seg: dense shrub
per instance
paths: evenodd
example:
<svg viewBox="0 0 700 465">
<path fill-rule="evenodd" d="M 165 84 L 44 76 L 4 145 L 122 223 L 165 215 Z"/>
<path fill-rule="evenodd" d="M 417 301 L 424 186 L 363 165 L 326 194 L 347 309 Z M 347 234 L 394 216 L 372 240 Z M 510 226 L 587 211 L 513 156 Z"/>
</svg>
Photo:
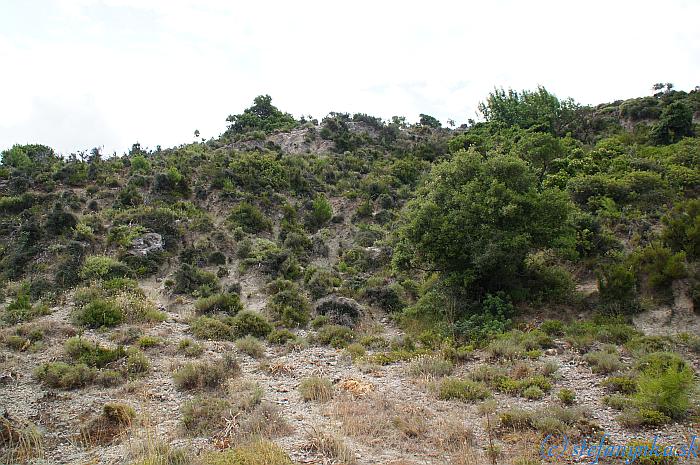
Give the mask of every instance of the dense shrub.
<svg viewBox="0 0 700 465">
<path fill-rule="evenodd" d="M 228 218 L 233 227 L 240 227 L 247 233 L 255 234 L 266 231 L 270 231 L 272 227 L 272 222 L 255 206 L 246 202 L 242 202 L 237 207 L 233 209 Z"/>
<path fill-rule="evenodd" d="M 95 255 L 86 258 L 81 270 L 80 275 L 82 279 L 91 280 L 99 279 L 106 280 L 117 278 L 125 278 L 132 277 L 133 273 L 127 265 L 107 256 Z"/>
<path fill-rule="evenodd" d="M 272 326 L 264 317 L 257 313 L 250 311 L 241 311 L 232 321 L 232 326 L 234 331 L 237 336 L 241 337 L 249 335 L 260 338 L 265 337 L 273 330 Z"/>
<path fill-rule="evenodd" d="M 195 303 L 195 307 L 198 313 L 203 314 L 217 313 L 219 312 L 234 315 L 243 309 L 243 306 L 238 295 L 230 293 L 225 293 L 221 294 L 217 294 L 197 300 Z"/>
<path fill-rule="evenodd" d="M 75 312 L 75 317 L 77 324 L 93 328 L 116 326 L 124 321 L 124 315 L 121 309 L 113 302 L 109 300 L 97 298 Z"/>
<path fill-rule="evenodd" d="M 219 290 L 220 286 L 219 281 L 215 274 L 201 270 L 194 266 L 186 263 L 183 263 L 175 275 L 175 283 L 174 292 L 178 293 L 189 294 L 197 293 L 204 296 L 208 295 Z"/>
<path fill-rule="evenodd" d="M 438 397 L 442 400 L 450 400 L 454 399 L 469 402 L 474 402 L 484 400 L 491 397 L 491 393 L 486 386 L 480 383 L 468 380 L 454 379 L 446 379 L 440 384 L 439 388 Z"/>
</svg>

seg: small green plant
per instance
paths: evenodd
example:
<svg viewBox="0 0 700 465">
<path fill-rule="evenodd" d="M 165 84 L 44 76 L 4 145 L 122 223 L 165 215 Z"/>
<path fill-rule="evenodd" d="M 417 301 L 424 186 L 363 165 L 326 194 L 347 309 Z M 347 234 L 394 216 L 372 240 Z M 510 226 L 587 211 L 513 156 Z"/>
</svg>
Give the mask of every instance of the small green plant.
<svg viewBox="0 0 700 465">
<path fill-rule="evenodd" d="M 69 356 L 74 360 L 92 367 L 100 368 L 125 356 L 126 354 L 123 348 L 119 347 L 115 349 L 110 349 L 102 347 L 98 344 L 79 337 L 70 337 L 64 344 L 64 349 Z"/>
<path fill-rule="evenodd" d="M 185 338 L 178 343 L 178 352 L 182 353 L 188 357 L 198 357 L 204 352 L 204 348 L 199 344 L 193 340 L 188 338 Z"/>
<path fill-rule="evenodd" d="M 310 377 L 302 380 L 299 385 L 298 389 L 303 400 L 308 401 L 316 401 L 325 402 L 329 400 L 333 397 L 333 386 L 330 380 L 318 377 Z"/>
<path fill-rule="evenodd" d="M 223 313 L 230 315 L 234 315 L 243 310 L 243 306 L 238 295 L 229 293 L 224 293 L 222 294 L 217 294 L 197 300 L 195 304 L 196 311 L 200 314 Z"/>
<path fill-rule="evenodd" d="M 162 338 L 155 336 L 144 335 L 140 337 L 137 341 L 137 345 L 142 349 L 146 349 L 156 347 L 162 345 L 164 342 Z"/>
<path fill-rule="evenodd" d="M 257 358 L 262 358 L 265 354 L 265 349 L 264 345 L 260 340 L 253 336 L 249 335 L 239 339 L 235 343 L 238 350 L 252 357 Z"/>
<path fill-rule="evenodd" d="M 450 361 L 445 359 L 440 356 L 430 355 L 426 355 L 418 357 L 412 361 L 409 367 L 409 373 L 414 376 L 429 376 L 440 377 L 449 375 L 453 369 L 453 363 Z"/>
<path fill-rule="evenodd" d="M 442 400 L 458 400 L 466 402 L 475 402 L 484 400 L 491 397 L 491 393 L 485 385 L 481 383 L 469 380 L 451 378 L 447 378 L 440 383 L 438 394 L 438 398 Z"/>
<path fill-rule="evenodd" d="M 176 370 L 173 374 L 173 379 L 177 388 L 182 390 L 213 389 L 219 387 L 232 373 L 227 371 L 225 367 L 220 363 L 206 362 L 188 363 Z"/>
<path fill-rule="evenodd" d="M 575 393 L 572 389 L 564 388 L 558 391 L 557 396 L 560 402 L 564 405 L 568 406 L 574 404 L 576 399 Z"/>
<path fill-rule="evenodd" d="M 584 359 L 588 362 L 594 372 L 601 374 L 607 374 L 619 371 L 624 367 L 617 353 L 612 353 L 605 351 L 597 351 L 595 352 L 591 352 L 585 355 Z"/>
<path fill-rule="evenodd" d="M 274 344 L 278 344 L 282 345 L 292 341 L 296 340 L 296 335 L 286 328 L 274 330 L 267 337 L 268 341 Z"/>
<path fill-rule="evenodd" d="M 197 318 L 190 323 L 190 327 L 193 334 L 199 339 L 212 340 L 234 340 L 234 331 L 232 326 L 220 320 L 221 319 L 206 316 L 202 316 Z"/>
<path fill-rule="evenodd" d="M 257 234 L 262 232 L 271 230 L 272 226 L 271 220 L 265 216 L 263 212 L 259 210 L 256 206 L 243 201 L 235 208 L 231 212 L 228 219 L 233 228 L 240 227 L 246 232 L 252 234 Z"/>
<path fill-rule="evenodd" d="M 354 340 L 354 333 L 349 327 L 338 325 L 325 325 L 318 331 L 317 338 L 320 343 L 331 345 L 332 347 L 339 348 L 345 347 Z"/>
<path fill-rule="evenodd" d="M 75 314 L 75 319 L 77 324 L 91 328 L 110 327 L 115 326 L 123 322 L 124 316 L 122 311 L 113 301 L 99 298 L 92 301 L 78 310 Z"/>
<path fill-rule="evenodd" d="M 232 326 L 234 331 L 237 336 L 242 337 L 248 335 L 261 338 L 267 336 L 273 329 L 272 325 L 264 317 L 257 313 L 250 311 L 241 311 L 232 321 Z"/>
<path fill-rule="evenodd" d="M 126 371 L 130 374 L 142 374 L 148 372 L 150 368 L 150 363 L 147 358 L 143 352 L 135 348 L 130 348 L 127 352 Z"/>
<path fill-rule="evenodd" d="M 530 386 L 523 390 L 522 395 L 524 398 L 532 400 L 538 400 L 543 398 L 545 394 L 543 390 L 537 386 L 532 385 L 534 386 Z"/>
</svg>

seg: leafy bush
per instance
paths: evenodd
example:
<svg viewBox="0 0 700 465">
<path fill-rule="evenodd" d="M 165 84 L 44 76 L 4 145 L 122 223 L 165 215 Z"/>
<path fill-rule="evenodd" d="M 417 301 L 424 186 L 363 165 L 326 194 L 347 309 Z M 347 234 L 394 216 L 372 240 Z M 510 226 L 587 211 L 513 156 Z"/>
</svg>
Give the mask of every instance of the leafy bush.
<svg viewBox="0 0 700 465">
<path fill-rule="evenodd" d="M 331 345 L 332 347 L 339 348 L 345 347 L 354 340 L 354 334 L 352 330 L 346 326 L 336 325 L 325 325 L 318 331 L 317 338 L 320 343 Z"/>
<path fill-rule="evenodd" d="M 234 356 L 226 355 L 222 361 L 193 363 L 189 363 L 176 370 L 173 374 L 173 379 L 177 388 L 183 390 L 208 389 L 213 389 L 219 387 L 227 379 L 237 375 L 241 370 Z"/>
<path fill-rule="evenodd" d="M 240 227 L 247 233 L 255 234 L 266 231 L 270 231 L 272 227 L 272 222 L 255 206 L 246 202 L 241 202 L 230 214 L 228 219 L 234 227 Z"/>
<path fill-rule="evenodd" d="M 224 313 L 230 315 L 234 315 L 243 309 L 243 306 L 238 295 L 229 293 L 224 293 L 222 294 L 217 294 L 197 300 L 195 304 L 195 308 L 199 314 Z"/>
<path fill-rule="evenodd" d="M 450 378 L 443 380 L 439 387 L 438 398 L 442 400 L 450 400 L 454 399 L 466 402 L 474 402 L 484 400 L 491 397 L 491 393 L 486 386 L 481 383 L 468 380 Z"/>
<path fill-rule="evenodd" d="M 74 389 L 86 386 L 94 381 L 96 377 L 96 371 L 84 364 L 71 365 L 61 362 L 51 362 L 40 365 L 35 371 L 34 375 L 37 379 L 50 387 L 62 389 Z"/>
<path fill-rule="evenodd" d="M 177 351 L 183 353 L 187 357 L 197 357 L 204 352 L 204 348 L 199 344 L 191 339 L 187 338 L 181 340 L 178 344 Z"/>
<path fill-rule="evenodd" d="M 257 313 L 250 311 L 241 311 L 232 321 L 232 326 L 234 331 L 237 336 L 241 337 L 249 335 L 260 338 L 265 337 L 273 330 L 272 325 L 262 316 Z"/>
<path fill-rule="evenodd" d="M 623 366 L 618 354 L 604 351 L 598 351 L 594 352 L 591 352 L 585 355 L 584 359 L 591 365 L 592 369 L 595 373 L 609 374 L 621 370 Z"/>
<path fill-rule="evenodd" d="M 312 203 L 311 210 L 309 214 L 308 222 L 311 227 L 316 229 L 321 227 L 330 221 L 333 215 L 333 210 L 331 205 L 327 198 L 321 194 L 317 195 Z"/>
<path fill-rule="evenodd" d="M 576 397 L 575 393 L 572 389 L 564 388 L 558 391 L 557 396 L 560 402 L 565 405 L 571 405 L 575 403 Z"/>
<path fill-rule="evenodd" d="M 270 300 L 267 307 L 274 319 L 289 327 L 300 326 L 304 326 L 308 323 L 310 316 L 310 305 L 307 299 L 300 291 L 296 285 L 286 280 L 286 285 L 271 296 Z"/>
<path fill-rule="evenodd" d="M 255 358 L 262 358 L 265 354 L 265 347 L 263 343 L 258 339 L 253 336 L 249 335 L 239 339 L 235 342 L 237 350 Z"/>
<path fill-rule="evenodd" d="M 278 446 L 268 440 L 258 439 L 258 440 L 221 452 L 212 452 L 204 455 L 202 459 L 202 465 L 292 465 L 293 463 L 287 454 Z"/>
<path fill-rule="evenodd" d="M 449 375 L 452 371 L 454 366 L 452 362 L 439 356 L 425 355 L 417 358 L 411 362 L 409 369 L 410 374 L 414 376 L 429 376 L 440 377 Z"/>
<path fill-rule="evenodd" d="M 634 397 L 636 404 L 642 409 L 657 411 L 673 419 L 680 419 L 687 415 L 690 404 L 690 397 L 695 385 L 693 371 L 686 363 L 675 354 L 665 353 L 652 353 L 643 358 L 639 364 L 641 373 L 637 381 L 637 391 Z"/>
<path fill-rule="evenodd" d="M 234 331 L 232 326 L 216 318 L 205 316 L 201 316 L 190 322 L 190 327 L 193 334 L 199 339 L 214 340 L 233 340 L 235 337 Z"/>
<path fill-rule="evenodd" d="M 229 400 L 225 399 L 207 396 L 198 396 L 184 403 L 181 408 L 181 412 L 182 416 L 181 421 L 186 432 L 192 435 L 209 435 L 225 427 L 225 422 L 226 416 L 231 409 L 232 404 Z"/>
<path fill-rule="evenodd" d="M 70 337 L 64 344 L 64 348 L 67 354 L 74 360 L 80 363 L 93 367 L 101 368 L 108 364 L 117 360 L 125 356 L 126 354 L 123 348 L 119 347 L 115 349 L 110 349 L 102 347 L 97 343 L 93 343 L 79 337 Z"/>
<path fill-rule="evenodd" d="M 121 309 L 117 307 L 115 303 L 109 300 L 99 298 L 92 301 L 78 310 L 75 314 L 75 319 L 77 324 L 91 328 L 108 327 L 116 326 L 124 321 L 124 315 Z"/>
<path fill-rule="evenodd" d="M 107 256 L 96 255 L 87 257 L 80 272 L 80 278 L 88 280 L 108 280 L 116 278 L 128 278 L 133 276 L 133 272 L 124 263 Z"/>
<path fill-rule="evenodd" d="M 218 291 L 220 287 L 219 281 L 215 274 L 201 270 L 194 266 L 184 262 L 176 273 L 174 292 L 178 293 L 187 294 L 199 293 L 201 295 L 206 295 Z"/>
</svg>

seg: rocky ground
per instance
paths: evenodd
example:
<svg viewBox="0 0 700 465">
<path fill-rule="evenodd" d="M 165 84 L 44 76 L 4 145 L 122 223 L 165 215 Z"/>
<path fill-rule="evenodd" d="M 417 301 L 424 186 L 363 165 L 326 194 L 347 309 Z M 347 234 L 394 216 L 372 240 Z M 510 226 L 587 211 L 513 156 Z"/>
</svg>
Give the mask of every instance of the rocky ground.
<svg viewBox="0 0 700 465">
<path fill-rule="evenodd" d="M 485 419 L 476 405 L 436 399 L 433 379 L 410 376 L 407 361 L 381 366 L 354 362 L 344 350 L 315 345 L 294 349 L 267 344 L 264 358 L 256 359 L 241 353 L 242 378 L 256 381 L 264 390 L 265 399 L 277 405 L 290 426 L 284 434 L 274 439 L 297 463 L 330 463 L 307 445 L 317 431 L 330 432 L 342 438 L 360 464 L 395 463 L 435 464 L 454 463 L 487 463 L 483 451 L 489 442 Z M 186 321 L 191 315 L 191 303 L 169 297 L 159 278 L 140 283 L 148 295 L 167 315 L 166 321 L 141 328 L 145 334 L 162 337 L 166 344 L 145 351 L 151 363 L 150 373 L 113 388 L 92 386 L 77 390 L 63 391 L 45 388 L 31 376 L 33 369 L 41 363 L 61 359 L 63 352 L 62 341 L 77 331 L 70 323 L 71 305 L 54 307 L 52 313 L 33 322 L 46 328 L 48 337 L 41 350 L 20 352 L 0 349 L 2 364 L 0 395 L 2 410 L 8 418 L 27 420 L 37 425 L 44 438 L 42 449 L 35 463 L 82 463 L 125 464 L 134 462 L 141 444 L 159 438 L 177 447 L 184 447 L 195 454 L 215 447 L 212 437 L 189 438 L 182 430 L 180 408 L 193 394 L 176 390 L 171 373 L 186 360 L 174 350 L 179 340 L 191 336 Z M 575 391 L 578 405 L 585 410 L 587 418 L 608 433 L 613 442 L 621 443 L 636 435 L 648 437 L 658 434 L 670 443 L 681 443 L 698 431 L 694 423 L 672 424 L 655 431 L 631 432 L 622 428 L 615 419 L 617 412 L 602 404 L 603 390 L 599 385 L 602 376 L 594 374 L 582 356 L 562 341 L 557 341 L 557 349 L 549 350 L 540 360 L 558 364 L 555 388 L 541 400 L 533 401 L 496 393 L 499 410 L 516 406 L 533 409 L 555 405 L 557 388 L 567 387 Z M 86 447 L 80 440 L 80 427 L 90 418 L 98 414 L 105 403 L 116 401 L 131 405 L 138 413 L 138 421 L 110 446 Z M 319 376 L 333 380 L 336 396 L 328 402 L 304 402 L 297 388 L 301 380 L 310 376 Z M 353 422 L 375 422 L 398 411 L 417 422 L 416 432 L 374 433 Z M 472 434 L 468 454 L 463 447 L 456 452 L 439 447 L 441 439 L 456 423 Z M 266 300 L 252 289 L 258 284 L 254 275 L 244 279 L 242 295 L 248 308 L 261 310 Z M 215 359 L 220 354 L 237 350 L 232 342 L 203 342 L 206 350 L 199 359 Z M 484 353 L 476 350 L 466 362 L 456 367 L 455 376 L 464 375 L 480 364 L 489 363 Z M 380 317 L 371 329 L 389 338 L 402 334 L 387 319 Z M 106 331 L 86 330 L 82 336 L 108 346 L 114 345 Z M 534 459 L 538 445 L 531 437 L 532 444 L 516 446 Z M 697 371 L 700 363 L 697 358 L 691 360 Z"/>
</svg>

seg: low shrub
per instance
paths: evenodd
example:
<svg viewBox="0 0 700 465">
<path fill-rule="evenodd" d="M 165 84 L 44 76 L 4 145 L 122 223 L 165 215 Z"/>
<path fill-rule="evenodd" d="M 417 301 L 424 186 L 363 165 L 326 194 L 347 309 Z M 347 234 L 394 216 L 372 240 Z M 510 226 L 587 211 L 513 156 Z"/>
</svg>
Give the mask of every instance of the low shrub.
<svg viewBox="0 0 700 465">
<path fill-rule="evenodd" d="M 92 301 L 80 309 L 75 314 L 75 319 L 77 324 L 91 328 L 110 327 L 118 325 L 124 321 L 124 315 L 121 309 L 112 301 L 105 299 L 99 298 Z"/>
<path fill-rule="evenodd" d="M 524 398 L 532 400 L 538 400 L 543 398 L 545 394 L 543 390 L 537 386 L 533 385 L 523 390 L 522 395 Z"/>
<path fill-rule="evenodd" d="M 232 328 L 237 336 L 241 337 L 249 335 L 260 338 L 265 337 L 272 332 L 273 328 L 271 324 L 264 317 L 257 313 L 250 311 L 241 311 L 232 321 Z"/>
<path fill-rule="evenodd" d="M 267 440 L 259 439 L 250 443 L 243 445 L 221 452 L 211 452 L 203 455 L 201 460 L 203 465 L 293 465 L 292 461 L 286 453 L 278 446 Z"/>
<path fill-rule="evenodd" d="M 303 400 L 306 401 L 316 401 L 325 402 L 331 399 L 334 393 L 333 385 L 330 380 L 318 377 L 310 377 L 302 380 L 299 385 L 298 389 Z"/>
<path fill-rule="evenodd" d="M 243 202 L 233 209 L 228 218 L 229 221 L 234 228 L 239 227 L 244 231 L 251 234 L 256 234 L 271 230 L 272 226 L 271 220 L 265 216 L 263 212 L 259 210 L 256 206 L 245 202 Z"/>
<path fill-rule="evenodd" d="M 72 365 L 61 362 L 51 362 L 40 365 L 35 371 L 34 375 L 38 380 L 50 387 L 62 389 L 73 389 L 83 387 L 89 385 L 95 380 L 96 374 L 95 369 L 89 367 L 83 363 Z"/>
<path fill-rule="evenodd" d="M 491 397 L 491 393 L 485 385 L 481 383 L 469 380 L 449 378 L 442 381 L 439 387 L 438 398 L 442 400 L 450 400 L 454 399 L 466 402 L 472 402 L 481 401 Z"/>
<path fill-rule="evenodd" d="M 236 347 L 239 351 L 244 353 L 252 357 L 257 358 L 262 358 L 265 354 L 265 347 L 263 343 L 259 341 L 256 337 L 249 335 L 239 339 L 235 343 Z"/>
<path fill-rule="evenodd" d="M 187 263 L 183 263 L 175 275 L 175 279 L 174 292 L 182 294 L 198 294 L 202 296 L 210 295 L 220 289 L 219 279 L 215 274 L 201 270 L 195 266 Z"/>
<path fill-rule="evenodd" d="M 181 421 L 184 428 L 187 433 L 194 436 L 199 436 L 208 435 L 221 430 L 226 426 L 226 419 L 232 407 L 232 402 L 227 399 L 205 396 L 198 396 L 184 403 L 181 408 Z"/>
<path fill-rule="evenodd" d="M 229 293 L 222 293 L 199 299 L 195 303 L 195 308 L 199 314 L 224 313 L 232 316 L 243 310 L 243 306 L 238 295 Z"/>
<path fill-rule="evenodd" d="M 345 347 L 353 341 L 355 336 L 353 331 L 349 327 L 338 325 L 327 325 L 318 330 L 317 339 L 320 343 L 330 345 L 336 348 L 341 348 Z"/>
<path fill-rule="evenodd" d="M 612 353 L 605 351 L 598 351 L 594 352 L 591 352 L 585 355 L 584 359 L 588 362 L 594 373 L 607 374 L 616 372 L 621 370 L 624 366 L 617 353 Z"/>
<path fill-rule="evenodd" d="M 205 316 L 201 316 L 190 322 L 190 329 L 196 338 L 208 340 L 234 340 L 235 336 L 234 331 L 232 326 L 216 318 Z"/>
<path fill-rule="evenodd" d="M 79 337 L 70 337 L 64 344 L 64 349 L 69 356 L 77 362 L 93 367 L 101 368 L 112 362 L 124 357 L 126 354 L 122 347 L 112 349 L 101 347 L 98 343 L 89 341 Z"/>
<path fill-rule="evenodd" d="M 187 357 L 198 357 L 204 352 L 204 348 L 199 344 L 191 339 L 187 338 L 180 341 L 178 345 L 177 351 L 184 354 Z"/>
<path fill-rule="evenodd" d="M 108 280 L 116 278 L 128 278 L 133 277 L 133 273 L 127 265 L 117 260 L 110 257 L 98 255 L 87 257 L 80 271 L 80 277 L 85 280 Z"/>
<path fill-rule="evenodd" d="M 567 406 L 575 404 L 576 396 L 573 390 L 567 388 L 563 388 L 557 392 L 557 396 L 559 400 L 562 404 Z"/>
<path fill-rule="evenodd" d="M 201 362 L 199 363 L 188 363 L 176 370 L 173 374 L 173 379 L 177 388 L 182 390 L 213 389 L 219 387 L 227 379 L 238 374 L 237 364 L 232 371 L 231 366 L 227 367 L 226 364 L 218 362 Z"/>
<path fill-rule="evenodd" d="M 287 329 L 281 329 L 273 330 L 267 337 L 268 341 L 274 344 L 278 344 L 282 345 L 287 343 L 287 342 L 296 340 L 296 335 Z"/>
<path fill-rule="evenodd" d="M 440 377 L 449 375 L 452 371 L 454 366 L 452 362 L 439 356 L 431 355 L 425 355 L 418 357 L 412 361 L 409 367 L 409 373 L 414 376 L 429 376 Z"/>
</svg>

